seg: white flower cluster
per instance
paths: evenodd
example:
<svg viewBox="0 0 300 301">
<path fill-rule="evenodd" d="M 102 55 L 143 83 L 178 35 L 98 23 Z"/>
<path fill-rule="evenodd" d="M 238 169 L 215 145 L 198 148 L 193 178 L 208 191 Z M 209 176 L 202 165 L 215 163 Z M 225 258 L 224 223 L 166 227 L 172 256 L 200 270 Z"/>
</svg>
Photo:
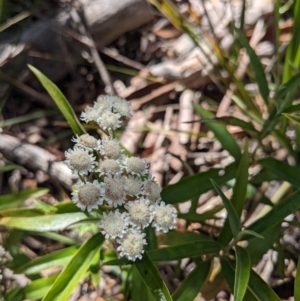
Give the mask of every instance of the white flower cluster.
<svg viewBox="0 0 300 301">
<path fill-rule="evenodd" d="M 117 250 L 119 254 L 133 261 L 141 258 L 146 244 L 145 235 L 142 230 L 151 225 L 158 231 L 166 232 L 175 228 L 175 222 L 177 215 L 176 210 L 170 205 L 166 205 L 160 198 L 161 189 L 150 175 L 146 162 L 138 157 L 126 157 L 117 140 L 113 138 L 113 131 L 121 126 L 122 121 L 132 114 L 130 103 L 124 99 L 114 96 L 99 96 L 93 107 L 87 107 L 80 117 L 86 122 L 96 122 L 102 131 L 110 136 L 99 141 L 87 133 L 72 139 L 75 144 L 74 148 L 65 152 L 66 159 L 65 163 L 73 173 L 78 175 L 80 180 L 76 183 L 76 190 L 72 194 L 72 200 L 80 209 L 90 211 L 98 209 L 102 205 L 106 206 L 102 208 L 108 208 L 107 212 L 103 212 L 103 216 L 100 222 L 99 227 L 106 239 L 115 239 L 118 245 Z"/>
<path fill-rule="evenodd" d="M 1 282 L 3 277 L 2 272 L 2 260 L 5 254 L 5 250 L 1 245 L 0 248 L 0 282 Z"/>
</svg>

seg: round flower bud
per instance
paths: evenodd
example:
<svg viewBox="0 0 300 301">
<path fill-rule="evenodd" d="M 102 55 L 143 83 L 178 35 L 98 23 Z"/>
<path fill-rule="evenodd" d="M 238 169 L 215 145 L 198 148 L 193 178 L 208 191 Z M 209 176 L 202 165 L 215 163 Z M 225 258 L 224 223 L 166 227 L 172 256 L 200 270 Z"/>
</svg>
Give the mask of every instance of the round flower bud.
<svg viewBox="0 0 300 301">
<path fill-rule="evenodd" d="M 129 222 L 128 223 L 129 218 L 128 214 L 125 212 L 121 214 L 118 209 L 116 211 L 112 212 L 112 211 L 107 214 L 104 211 L 103 216 L 101 222 L 100 220 L 99 228 L 102 229 L 101 231 L 104 236 L 105 234 L 105 239 L 109 239 L 110 238 L 114 239 L 118 237 L 122 238 L 126 232 L 127 231 Z"/>
<path fill-rule="evenodd" d="M 112 106 L 112 101 L 111 96 L 107 95 L 100 95 L 94 103 L 94 108 L 101 114 L 106 110 L 111 110 Z"/>
<path fill-rule="evenodd" d="M 63 162 L 71 169 L 72 173 L 77 173 L 81 175 L 86 175 L 89 173 L 87 172 L 92 172 L 96 164 L 95 159 L 88 151 L 81 148 L 75 146 L 73 150 L 69 149 L 69 150 L 65 152 L 66 160 Z"/>
<path fill-rule="evenodd" d="M 119 174 L 121 170 L 118 162 L 112 159 L 107 159 L 105 160 L 101 160 L 99 163 L 97 171 L 99 171 L 100 175 L 107 175 L 109 174 L 114 175 Z"/>
<path fill-rule="evenodd" d="M 136 175 L 143 175 L 147 173 L 148 171 L 146 163 L 144 160 L 137 157 L 128 157 L 126 161 L 126 171 L 131 174 Z"/>
<path fill-rule="evenodd" d="M 104 200 L 110 205 L 114 207 L 118 207 L 116 206 L 121 205 L 125 202 L 126 195 L 125 194 L 125 180 L 123 177 L 117 176 L 111 177 L 113 176 L 109 175 L 108 176 L 104 178 L 104 182 L 102 183 L 101 184 L 104 192 L 103 197 Z"/>
<path fill-rule="evenodd" d="M 89 123 L 91 121 L 97 121 L 98 116 L 99 118 L 99 114 L 98 112 L 95 108 L 87 106 L 84 112 L 81 113 L 81 115 L 80 119 L 87 123 Z"/>
<path fill-rule="evenodd" d="M 126 100 L 116 96 L 115 98 L 114 96 L 113 107 L 113 111 L 120 114 L 120 115 L 125 117 L 129 117 L 132 115 L 132 111 L 131 104 L 127 101 Z"/>
<path fill-rule="evenodd" d="M 152 224 L 152 226 L 156 228 L 157 231 L 162 231 L 165 233 L 169 231 L 170 229 L 174 229 L 175 227 L 176 218 L 177 216 L 175 208 L 170 205 L 165 205 L 165 203 L 161 201 L 160 205 L 156 205 L 154 208 L 154 218 Z"/>
<path fill-rule="evenodd" d="M 143 183 L 144 190 L 148 199 L 153 203 L 159 200 L 160 198 L 160 194 L 162 190 L 160 186 L 152 179 L 149 179 Z"/>
<path fill-rule="evenodd" d="M 78 144 L 76 145 L 79 146 L 83 148 L 88 150 L 92 150 L 97 149 L 98 145 L 98 140 L 92 136 L 87 133 L 80 136 L 77 135 L 76 138 L 73 138 L 72 141 Z"/>
<path fill-rule="evenodd" d="M 125 207 L 128 211 L 130 218 L 130 223 L 133 225 L 144 228 L 148 226 L 152 220 L 153 219 L 153 215 L 152 210 L 153 210 L 153 206 L 149 206 L 149 200 L 142 198 L 140 200 L 128 202 L 125 206 Z"/>
<path fill-rule="evenodd" d="M 131 229 L 124 237 L 123 239 L 116 241 L 121 245 L 116 250 L 120 252 L 120 257 L 125 257 L 124 256 L 130 260 L 135 261 L 137 258 L 142 259 L 142 255 L 144 252 L 144 248 L 143 248 L 147 243 L 145 239 L 144 238 L 146 234 L 142 233 L 141 233 L 135 229 Z"/>
<path fill-rule="evenodd" d="M 102 129 L 107 130 L 114 130 L 120 127 L 121 127 L 121 115 L 117 113 L 114 113 L 109 111 L 105 111 L 98 117 L 97 122 Z"/>
<path fill-rule="evenodd" d="M 104 204 L 101 198 L 101 187 L 97 180 L 93 180 L 95 181 L 92 183 L 88 182 L 86 183 L 82 183 L 78 184 L 78 191 L 72 193 L 72 199 L 76 206 L 83 210 L 88 210 L 89 213 L 92 209 L 97 209 L 99 205 L 100 205 Z"/>
<path fill-rule="evenodd" d="M 142 184 L 141 180 L 137 177 L 131 176 L 130 175 L 126 178 L 125 182 L 125 186 L 126 194 L 132 197 L 134 196 L 138 196 L 138 195 L 142 194 Z"/>
<path fill-rule="evenodd" d="M 118 142 L 116 140 L 112 139 L 106 139 L 102 140 L 102 143 L 100 147 L 100 153 L 104 158 L 118 160 L 122 154 L 121 149 Z"/>
</svg>

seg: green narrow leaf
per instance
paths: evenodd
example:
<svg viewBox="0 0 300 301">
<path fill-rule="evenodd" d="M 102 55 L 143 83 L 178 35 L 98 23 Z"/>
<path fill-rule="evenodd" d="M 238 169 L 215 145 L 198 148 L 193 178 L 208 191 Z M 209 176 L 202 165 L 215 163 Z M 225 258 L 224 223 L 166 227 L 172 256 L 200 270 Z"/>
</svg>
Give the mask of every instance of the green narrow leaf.
<svg viewBox="0 0 300 301">
<path fill-rule="evenodd" d="M 71 106 L 63 94 L 60 90 L 53 82 L 37 69 L 34 67 L 30 65 L 28 65 L 28 67 L 35 75 L 43 86 L 54 101 L 66 119 L 75 134 L 79 135 L 79 136 L 85 133 L 85 131 L 78 119 L 76 115 Z"/>
<path fill-rule="evenodd" d="M 21 274 L 23 273 L 27 275 L 37 274 L 46 269 L 57 266 L 64 265 L 69 262 L 70 259 L 74 254 L 77 250 L 77 248 L 75 247 L 70 247 L 61 250 L 55 251 L 51 253 L 45 255 L 32 260 L 24 265 L 20 266 L 16 269 L 13 271 L 17 274 Z"/>
<path fill-rule="evenodd" d="M 274 206 L 267 214 L 259 219 L 247 228 L 250 230 L 256 232 L 260 234 L 265 231 L 274 226 L 277 224 L 282 222 L 284 218 L 300 209 L 300 189 L 299 189 L 289 196 L 285 198 L 279 203 Z"/>
<path fill-rule="evenodd" d="M 234 178 L 237 168 L 235 164 L 230 164 L 224 169 L 215 169 L 213 168 L 208 171 L 191 176 L 189 176 L 181 180 L 177 184 L 170 185 L 164 188 L 161 195 L 164 201 L 169 204 L 173 204 L 186 201 L 198 197 L 205 192 L 212 190 L 213 186 L 209 179 L 213 178 L 217 184 L 221 185 Z"/>
<path fill-rule="evenodd" d="M 55 231 L 62 230 L 77 222 L 82 221 L 87 219 L 87 217 L 82 211 L 77 213 L 70 213 L 50 215 L 37 216 L 33 218 L 31 217 L 3 217 L 0 221 L 0 225 L 6 226 L 6 227 L 14 229 L 18 229 L 28 231 L 37 231 L 41 232 L 50 231 Z"/>
<path fill-rule="evenodd" d="M 218 253 L 221 249 L 221 245 L 216 242 L 212 240 L 206 239 L 208 240 L 203 240 L 186 243 L 174 246 L 157 249 L 146 252 L 153 261 L 168 261 L 181 259 L 190 257 L 194 257 L 202 255 L 214 253 Z"/>
<path fill-rule="evenodd" d="M 206 262 L 202 262 L 199 264 L 188 275 L 179 286 L 172 295 L 174 301 L 179 301 L 194 300 L 204 284 L 209 274 L 211 264 L 211 260 Z"/>
<path fill-rule="evenodd" d="M 235 29 L 235 30 L 238 36 L 240 42 L 242 46 L 246 49 L 250 59 L 250 64 L 254 72 L 254 77 L 259 89 L 261 95 L 266 105 L 270 104 L 269 103 L 269 89 L 268 84 L 265 73 L 262 66 L 260 61 L 254 50 L 251 47 L 249 43 L 240 29 L 236 28 Z"/>
<path fill-rule="evenodd" d="M 184 258 L 195 257 L 208 254 L 219 253 L 221 249 L 221 245 L 214 241 L 206 238 L 200 240 L 167 247 L 147 251 L 147 254 L 151 260 L 156 262 L 159 261 L 166 261 L 179 260 Z M 107 265 L 121 265 L 130 264 L 130 261 L 124 258 L 119 259 L 106 261 L 104 264 Z"/>
<path fill-rule="evenodd" d="M 238 234 L 240 230 L 240 224 L 238 216 L 234 208 L 231 203 L 226 197 L 222 191 L 214 181 L 214 180 L 211 179 L 211 181 L 215 189 L 221 198 L 226 209 L 228 214 L 228 217 L 232 233 L 235 238 Z"/>
<path fill-rule="evenodd" d="M 260 276 L 256 274 L 253 270 L 251 270 L 246 294 L 243 301 L 282 301 L 278 296 L 271 288 L 267 283 L 262 280 Z M 222 267 L 222 271 L 225 277 L 227 282 L 232 290 L 234 285 L 235 273 L 234 262 L 232 262 L 227 259 L 223 258 L 221 261 Z"/>
<path fill-rule="evenodd" d="M 237 214 L 238 218 L 240 218 L 242 211 L 244 203 L 245 198 L 247 193 L 248 177 L 249 160 L 248 145 L 248 141 L 246 141 L 244 145 L 244 150 L 239 165 L 236 176 L 236 182 L 233 188 L 233 195 L 231 199 L 231 203 L 235 210 Z M 232 232 L 230 226 L 229 218 L 228 216 L 218 238 L 218 242 L 225 246 L 228 244 L 232 237 Z"/>
<path fill-rule="evenodd" d="M 259 160 L 260 165 L 269 171 L 276 175 L 277 179 L 278 179 L 289 182 L 290 183 L 295 187 L 300 187 L 300 170 L 299 166 L 292 166 L 285 162 L 277 160 L 278 159 L 272 158 L 267 158 Z"/>
<path fill-rule="evenodd" d="M 300 301 L 300 258 L 299 256 L 298 261 L 296 273 L 294 289 L 294 299 L 295 297 L 294 301 Z"/>
<path fill-rule="evenodd" d="M 43 298 L 47 293 L 57 277 L 57 275 L 52 275 L 48 277 L 35 280 L 28 285 L 24 287 L 24 299 L 34 300 Z"/>
<path fill-rule="evenodd" d="M 168 290 L 166 285 L 159 274 L 157 269 L 154 264 L 151 260 L 147 253 L 144 253 L 143 258 L 142 260 L 135 261 L 135 265 L 139 272 L 144 282 L 147 286 L 157 301 L 172 301 L 172 298 Z"/>
<path fill-rule="evenodd" d="M 279 104 L 280 104 L 282 100 L 284 100 L 289 92 L 297 88 L 300 84 L 300 72 L 299 72 L 288 80 L 287 82 L 280 86 L 278 91 L 274 97 L 274 101 Z M 282 106 L 279 112 L 279 113 L 285 111 L 286 107 L 284 106 Z M 293 107 L 299 107 L 299 105 L 297 105 Z M 288 109 L 288 110 L 289 111 L 291 108 Z"/>
<path fill-rule="evenodd" d="M 18 193 L 13 193 L 1 196 L 0 199 L 0 210 L 11 208 L 16 206 L 22 203 L 29 198 L 38 198 L 46 194 L 50 190 L 42 188 L 37 188 L 39 189 L 32 189 L 24 190 Z"/>
<path fill-rule="evenodd" d="M 217 140 L 222 144 L 223 148 L 227 150 L 235 159 L 238 163 L 241 157 L 241 152 L 239 147 L 236 141 L 233 137 L 228 131 L 225 124 L 222 123 L 212 119 L 216 118 L 215 117 L 214 114 L 203 108 L 199 105 L 194 103 L 193 107 L 197 114 L 203 119 L 210 119 L 214 122 L 206 122 L 206 126 L 213 132 Z"/>
<path fill-rule="evenodd" d="M 69 297 L 80 281 L 85 275 L 93 261 L 94 258 L 100 250 L 103 242 L 104 242 L 104 238 L 101 233 L 97 233 L 86 241 L 75 254 L 69 263 L 59 275 L 55 281 L 53 285 L 47 294 L 41 301 L 67 301 Z"/>
<path fill-rule="evenodd" d="M 243 301 L 247 288 L 250 275 L 251 268 L 251 264 L 249 256 L 246 250 L 245 249 L 238 246 L 235 247 L 236 251 L 236 265 L 235 276 L 234 289 L 234 293 L 235 301 Z"/>
</svg>

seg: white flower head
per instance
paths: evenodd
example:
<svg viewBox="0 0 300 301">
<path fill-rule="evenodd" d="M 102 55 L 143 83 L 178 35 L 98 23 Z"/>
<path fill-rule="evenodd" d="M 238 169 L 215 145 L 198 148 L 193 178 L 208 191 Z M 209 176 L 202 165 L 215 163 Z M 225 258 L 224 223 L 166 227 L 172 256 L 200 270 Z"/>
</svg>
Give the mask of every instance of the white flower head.
<svg viewBox="0 0 300 301">
<path fill-rule="evenodd" d="M 128 258 L 130 260 L 135 261 L 137 258 L 142 259 L 142 255 L 144 252 L 144 247 L 147 243 L 145 239 L 144 238 L 146 234 L 145 233 L 141 233 L 136 229 L 130 229 L 126 235 L 121 239 L 120 238 L 117 242 L 121 245 L 116 250 L 120 252 L 120 256 Z"/>
<path fill-rule="evenodd" d="M 81 148 L 77 146 L 75 146 L 73 150 L 71 149 L 65 152 L 65 155 L 66 159 L 64 162 L 71 170 L 73 174 L 87 175 L 88 173 L 93 171 L 96 164 L 95 159 L 95 157 L 86 150 Z"/>
<path fill-rule="evenodd" d="M 148 173 L 148 169 L 145 160 L 142 159 L 137 157 L 129 157 L 125 159 L 125 166 L 127 173 L 134 175 L 144 175 Z"/>
<path fill-rule="evenodd" d="M 113 110 L 115 113 L 119 113 L 120 115 L 124 117 L 128 117 L 132 116 L 132 108 L 130 103 L 126 100 L 117 96 L 114 97 L 113 106 Z"/>
<path fill-rule="evenodd" d="M 161 197 L 160 194 L 162 190 L 160 186 L 153 180 L 155 179 L 149 179 L 144 182 L 143 183 L 143 187 L 146 195 L 149 200 L 154 203 L 157 201 L 159 201 Z"/>
<path fill-rule="evenodd" d="M 104 111 L 108 110 L 111 111 L 113 103 L 112 98 L 112 96 L 108 95 L 100 95 L 94 103 L 94 107 L 98 112 L 101 115 Z"/>
<path fill-rule="evenodd" d="M 152 223 L 152 227 L 155 227 L 157 231 L 162 231 L 165 233 L 169 231 L 170 229 L 174 229 L 177 215 L 175 208 L 169 204 L 167 205 L 162 201 L 159 205 L 157 204 L 155 205 L 154 210 L 154 218 Z"/>
<path fill-rule="evenodd" d="M 87 150 L 93 151 L 91 150 L 97 149 L 99 143 L 97 139 L 96 138 L 92 136 L 87 133 L 80 136 L 76 135 L 76 138 L 72 138 L 72 141 L 76 143 L 77 145 L 78 146 Z"/>
<path fill-rule="evenodd" d="M 129 175 L 126 179 L 125 187 L 126 191 L 126 194 L 132 197 L 134 196 L 138 196 L 142 194 L 143 193 L 142 186 L 143 186 L 142 182 L 139 178 L 135 176 Z"/>
<path fill-rule="evenodd" d="M 122 153 L 122 151 L 118 142 L 114 139 L 103 139 L 99 148 L 100 154 L 106 159 L 112 159 L 117 160 L 121 157 Z"/>
<path fill-rule="evenodd" d="M 107 130 L 114 130 L 121 127 L 122 122 L 121 119 L 121 115 L 118 113 L 114 113 L 109 111 L 105 111 L 98 117 L 97 122 L 102 129 Z"/>
<path fill-rule="evenodd" d="M 85 110 L 81 114 L 80 119 L 87 123 L 91 122 L 89 121 L 95 121 L 96 123 L 98 116 L 99 118 L 99 112 L 93 107 L 87 106 Z"/>
<path fill-rule="evenodd" d="M 140 227 L 144 228 L 148 226 L 152 220 L 154 215 L 153 214 L 153 206 L 149 206 L 149 200 L 145 199 L 143 197 L 136 201 L 131 201 L 126 204 L 125 207 L 128 211 L 130 218 L 130 223 L 134 226 Z"/>
<path fill-rule="evenodd" d="M 104 211 L 102 219 L 100 222 L 99 227 L 103 235 L 105 235 L 105 239 L 109 239 L 110 238 L 114 239 L 118 237 L 118 238 L 122 238 L 127 231 L 129 224 L 129 217 L 128 213 L 124 212 L 125 213 L 120 213 L 118 209 L 116 211 L 112 212 L 112 211 L 107 214 Z"/>
<path fill-rule="evenodd" d="M 116 207 L 123 204 L 124 203 L 126 198 L 125 185 L 125 178 L 117 175 L 113 176 L 109 175 L 104 178 L 104 182 L 101 183 L 102 187 L 103 194 L 102 197 L 110 206 Z"/>
<path fill-rule="evenodd" d="M 116 175 L 120 174 L 121 170 L 119 163 L 115 160 L 111 159 L 107 159 L 105 160 L 101 160 L 99 163 L 97 171 L 100 173 L 100 176 L 111 175 Z"/>
<path fill-rule="evenodd" d="M 77 191 L 72 193 L 72 199 L 73 201 L 76 205 L 78 207 L 83 211 L 87 209 L 88 213 L 89 212 L 93 209 L 97 209 L 99 205 L 103 205 L 103 201 L 101 198 L 101 187 L 97 180 L 94 180 L 93 183 L 87 182 L 86 183 L 80 182 L 77 185 L 78 190 Z"/>
</svg>

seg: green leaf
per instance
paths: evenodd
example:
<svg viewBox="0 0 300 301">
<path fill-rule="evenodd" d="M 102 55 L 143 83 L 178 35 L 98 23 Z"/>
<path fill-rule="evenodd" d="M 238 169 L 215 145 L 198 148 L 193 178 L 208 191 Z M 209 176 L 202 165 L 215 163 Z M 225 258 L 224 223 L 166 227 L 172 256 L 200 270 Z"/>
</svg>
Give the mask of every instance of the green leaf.
<svg viewBox="0 0 300 301">
<path fill-rule="evenodd" d="M 205 282 L 208 276 L 210 271 L 211 261 L 206 261 L 208 262 L 202 262 L 195 267 L 188 275 L 179 286 L 172 295 L 174 301 L 179 301 L 194 300 L 198 294 Z"/>
<path fill-rule="evenodd" d="M 18 165 L 11 164 L 9 165 L 0 166 L 0 172 L 2 173 L 7 172 L 21 168 L 21 167 L 22 166 Z"/>
<path fill-rule="evenodd" d="M 173 245 L 173 246 L 156 249 L 151 250 L 146 252 L 150 258 L 152 260 L 156 262 L 159 261 L 166 261 L 179 260 L 185 258 L 193 257 L 197 257 L 202 255 L 215 253 L 219 253 L 221 249 L 221 245 L 214 241 L 209 239 L 202 239 L 198 241 L 193 241 L 188 243 L 184 243 L 179 245 Z M 110 260 L 103 263 L 106 265 L 124 265 L 132 263 L 124 258 L 120 258 L 122 259 Z"/>
<path fill-rule="evenodd" d="M 165 245 L 169 246 L 178 245 L 191 242 L 200 241 L 205 241 L 210 240 L 210 237 L 206 235 L 193 232 L 187 232 L 189 231 L 184 232 L 172 231 L 167 232 L 169 233 L 165 233 L 157 236 L 158 245 Z"/>
<path fill-rule="evenodd" d="M 235 159 L 238 163 L 241 157 L 241 152 L 239 147 L 236 141 L 228 131 L 226 127 L 226 125 L 215 120 L 212 120 L 215 118 L 214 114 L 206 110 L 199 105 L 194 103 L 193 107 L 197 114 L 203 119 L 210 119 L 214 122 L 207 122 L 206 125 L 214 134 L 217 140 L 222 144 L 223 148 L 229 152 Z"/>
<path fill-rule="evenodd" d="M 213 168 L 208 171 L 184 178 L 177 183 L 164 188 L 161 195 L 164 201 L 169 204 L 173 204 L 183 202 L 198 197 L 202 194 L 212 189 L 213 186 L 209 179 L 213 178 L 218 185 L 221 185 L 234 178 L 237 169 L 235 164 L 231 164 L 224 169 L 215 169 Z"/>
<path fill-rule="evenodd" d="M 28 67 L 35 75 L 46 90 L 54 101 L 66 119 L 75 134 L 79 135 L 79 136 L 85 133 L 85 131 L 78 119 L 76 115 L 71 106 L 63 94 L 60 90 L 53 82 L 37 69 L 34 67 L 30 65 L 28 65 Z"/>
<path fill-rule="evenodd" d="M 1 196 L 0 199 L 0 210 L 6 209 L 10 208 L 15 207 L 22 203 L 26 200 L 30 198 L 38 198 L 46 194 L 50 190 L 42 188 L 37 188 L 39 189 L 32 189 L 24 190 L 18 193 L 13 193 Z"/>
<path fill-rule="evenodd" d="M 139 272 L 144 282 L 147 286 L 157 301 L 172 301 L 172 298 L 168 290 L 166 285 L 159 274 L 157 269 L 154 264 L 151 260 L 147 253 L 144 253 L 143 258 L 142 260 L 135 261 L 135 265 Z"/>
<path fill-rule="evenodd" d="M 261 279 L 259 275 L 258 275 L 251 269 L 247 290 L 247 292 L 245 296 L 244 301 L 282 301 L 276 294 L 270 287 L 270 286 Z M 234 262 L 230 262 L 229 260 L 225 258 L 221 260 L 222 268 L 223 273 L 232 291 L 233 291 L 234 285 L 235 273 Z"/>
<path fill-rule="evenodd" d="M 260 234 L 264 231 L 265 231 L 277 224 L 283 222 L 284 218 L 300 209 L 300 189 L 299 189 L 289 196 L 285 198 L 279 203 L 274 206 L 267 214 L 259 219 L 247 228 L 250 230 L 256 232 Z"/>
<path fill-rule="evenodd" d="M 182 214 L 180 213 L 178 214 L 178 218 L 185 219 L 186 221 L 197 222 L 205 221 L 209 219 L 217 219 L 219 218 L 215 216 L 215 214 L 221 211 L 224 207 L 223 205 L 216 205 L 215 207 L 201 214 L 199 214 L 196 212 L 190 212 Z"/>
<path fill-rule="evenodd" d="M 37 216 L 35 218 L 29 217 L 4 217 L 0 220 L 0 224 L 9 228 L 25 230 L 26 231 L 37 231 L 41 232 L 50 231 L 56 231 L 65 229 L 71 225 L 77 222 L 82 221 L 87 219 L 87 217 L 82 211 L 77 213 L 71 213 L 51 215 Z"/>
<path fill-rule="evenodd" d="M 235 276 L 234 289 L 234 293 L 235 301 L 243 301 L 247 288 L 250 275 L 251 268 L 251 264 L 249 256 L 246 250 L 245 249 L 238 246 L 235 247 L 236 251 L 236 263 Z"/>
<path fill-rule="evenodd" d="M 56 279 L 58 275 L 52 275 L 46 278 L 43 278 L 32 281 L 29 285 L 25 286 L 23 290 L 24 292 L 24 299 L 33 300 L 44 298 L 42 297 L 45 296 Z"/>
<path fill-rule="evenodd" d="M 285 162 L 277 160 L 278 159 L 272 158 L 265 158 L 265 159 L 258 160 L 262 167 L 273 173 L 277 178 L 278 179 L 289 182 L 290 183 L 295 187 L 300 187 L 300 170 L 299 166 L 292 166 Z"/>
<path fill-rule="evenodd" d="M 260 60 L 253 49 L 251 47 L 249 43 L 240 29 L 236 28 L 235 29 L 235 30 L 238 36 L 238 38 L 243 48 L 244 47 L 247 51 L 248 55 L 250 59 L 250 64 L 254 72 L 254 77 L 259 89 L 261 95 L 266 105 L 270 104 L 269 103 L 269 89 L 267 79 L 261 63 Z"/>
<path fill-rule="evenodd" d="M 211 179 L 211 181 L 215 189 L 221 198 L 225 207 L 227 211 L 231 230 L 234 237 L 236 237 L 238 234 L 240 230 L 240 224 L 238 216 L 234 208 L 231 203 L 226 197 L 222 191 L 214 181 L 214 180 Z"/>
<path fill-rule="evenodd" d="M 104 242 L 104 238 L 101 233 L 97 233 L 86 241 L 81 247 L 75 254 L 69 263 L 59 275 L 55 281 L 53 285 L 47 294 L 41 301 L 66 301 L 69 297 L 80 281 L 85 275 L 93 261 L 94 258 L 100 250 L 103 242 Z"/>
<path fill-rule="evenodd" d="M 274 97 L 274 101 L 279 104 L 280 104 L 282 100 L 284 100 L 289 92 L 297 88 L 300 84 L 300 72 L 299 72 L 291 78 L 285 83 L 279 87 L 279 89 Z M 286 108 L 284 106 L 280 109 L 279 113 L 285 111 Z"/>
<path fill-rule="evenodd" d="M 75 247 L 71 247 L 56 251 L 45 255 L 32 260 L 29 262 L 21 266 L 14 270 L 15 273 L 19 274 L 23 273 L 27 275 L 37 274 L 46 269 L 53 267 L 64 265 L 70 261 L 70 259 L 74 254 L 77 250 L 77 248 Z"/>
<path fill-rule="evenodd" d="M 146 252 L 153 261 L 166 261 L 177 260 L 185 258 L 194 257 L 202 255 L 214 253 L 218 253 L 221 249 L 221 245 L 216 242 L 212 240 L 207 239 L 207 240 L 196 241 L 182 244 L 174 246 L 157 249 Z"/>
<path fill-rule="evenodd" d="M 294 122 L 299 125 L 300 125 L 300 116 L 297 116 L 300 114 L 294 114 L 294 115 L 286 113 L 282 113 L 282 115 Z"/>
<path fill-rule="evenodd" d="M 248 181 L 249 156 L 248 149 L 248 141 L 246 141 L 244 145 L 244 150 L 239 165 L 236 176 L 236 180 L 235 184 L 233 188 L 233 195 L 231 199 L 231 203 L 235 210 L 237 214 L 238 218 L 240 218 L 242 211 L 244 203 L 245 198 L 247 193 Z M 229 216 L 228 216 L 218 238 L 218 242 L 225 246 L 228 244 L 232 237 L 232 232 L 230 226 Z"/>
<path fill-rule="evenodd" d="M 294 288 L 294 299 L 295 297 L 294 301 L 300 301 L 300 258 L 299 256 L 298 261 L 296 273 Z"/>
</svg>

